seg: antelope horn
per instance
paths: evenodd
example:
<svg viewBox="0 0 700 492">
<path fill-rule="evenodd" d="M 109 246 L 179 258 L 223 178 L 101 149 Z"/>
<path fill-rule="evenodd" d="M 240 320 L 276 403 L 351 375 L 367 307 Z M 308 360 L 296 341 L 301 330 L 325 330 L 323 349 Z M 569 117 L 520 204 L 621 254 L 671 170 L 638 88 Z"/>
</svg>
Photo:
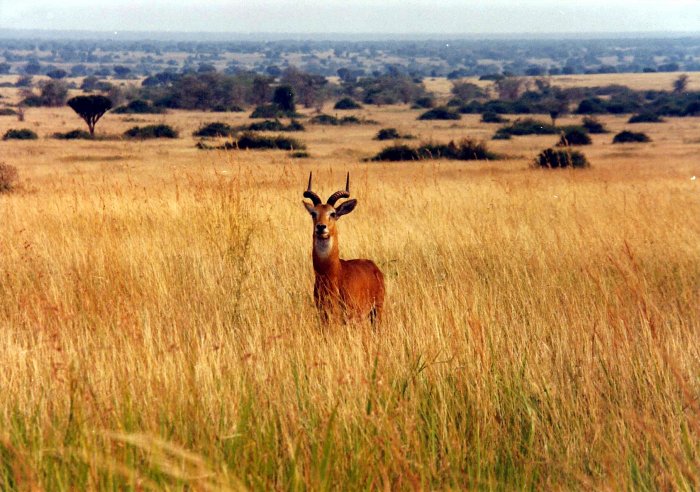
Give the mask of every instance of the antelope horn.
<svg viewBox="0 0 700 492">
<path fill-rule="evenodd" d="M 313 192 L 311 188 L 312 184 L 312 172 L 310 172 L 307 190 L 303 193 L 304 197 L 309 199 L 313 202 L 314 206 L 318 205 L 322 203 L 322 201 L 318 195 L 314 192 Z"/>
<path fill-rule="evenodd" d="M 348 171 L 346 181 L 346 189 L 343 191 L 337 191 L 330 196 L 327 201 L 327 204 L 334 206 L 336 201 L 341 198 L 350 198 L 349 185 L 349 173 Z"/>
</svg>

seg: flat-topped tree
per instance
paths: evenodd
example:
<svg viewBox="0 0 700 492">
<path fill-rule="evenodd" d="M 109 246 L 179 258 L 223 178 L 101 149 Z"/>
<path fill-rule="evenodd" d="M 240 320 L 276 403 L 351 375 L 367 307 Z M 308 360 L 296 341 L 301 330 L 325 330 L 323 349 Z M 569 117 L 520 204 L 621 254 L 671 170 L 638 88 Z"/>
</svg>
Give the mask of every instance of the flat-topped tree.
<svg viewBox="0 0 700 492">
<path fill-rule="evenodd" d="M 89 95 L 85 96 L 77 96 L 68 100 L 67 103 L 88 125 L 90 135 L 94 137 L 94 128 L 97 122 L 106 112 L 112 108 L 112 101 L 107 97 L 99 95 Z"/>
</svg>

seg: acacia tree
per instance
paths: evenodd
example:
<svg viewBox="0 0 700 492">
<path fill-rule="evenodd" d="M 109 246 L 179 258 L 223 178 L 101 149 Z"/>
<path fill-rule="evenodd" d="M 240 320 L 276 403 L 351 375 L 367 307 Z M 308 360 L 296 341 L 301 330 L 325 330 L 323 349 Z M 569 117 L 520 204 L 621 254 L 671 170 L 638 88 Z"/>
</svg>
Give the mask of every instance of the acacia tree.
<svg viewBox="0 0 700 492">
<path fill-rule="evenodd" d="M 283 85 L 276 88 L 273 95 L 273 102 L 281 109 L 286 112 L 294 112 L 296 108 L 295 103 L 295 93 L 292 87 L 287 85 Z"/>
<path fill-rule="evenodd" d="M 108 110 L 112 108 L 112 101 L 107 97 L 99 95 L 89 95 L 85 96 L 77 96 L 68 100 L 67 104 L 87 123 L 91 137 L 94 135 L 94 127 L 97 122 Z"/>
<path fill-rule="evenodd" d="M 500 99 L 513 101 L 513 100 L 517 99 L 526 88 L 526 82 L 524 78 L 518 77 L 506 77 L 496 81 L 494 85 Z"/>
<path fill-rule="evenodd" d="M 673 83 L 673 93 L 678 94 L 684 93 L 687 88 L 689 78 L 687 74 L 682 74 L 675 79 Z"/>
</svg>

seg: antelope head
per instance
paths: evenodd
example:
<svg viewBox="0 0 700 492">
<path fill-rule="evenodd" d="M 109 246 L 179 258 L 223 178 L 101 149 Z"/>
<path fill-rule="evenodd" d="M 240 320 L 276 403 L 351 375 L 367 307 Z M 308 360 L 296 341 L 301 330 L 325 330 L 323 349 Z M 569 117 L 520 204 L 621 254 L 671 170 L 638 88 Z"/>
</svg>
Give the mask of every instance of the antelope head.
<svg viewBox="0 0 700 492">
<path fill-rule="evenodd" d="M 320 246 L 322 250 L 330 247 L 334 238 L 337 236 L 336 223 L 340 217 L 353 211 L 357 204 L 357 200 L 351 199 L 345 201 L 336 207 L 336 203 L 340 198 L 350 198 L 349 185 L 349 172 L 347 175 L 345 190 L 337 191 L 330 196 L 324 204 L 318 195 L 312 191 L 312 173 L 310 173 L 308 186 L 303 195 L 306 198 L 310 199 L 312 203 L 303 202 L 306 208 L 313 220 L 313 230 L 314 244 Z"/>
</svg>

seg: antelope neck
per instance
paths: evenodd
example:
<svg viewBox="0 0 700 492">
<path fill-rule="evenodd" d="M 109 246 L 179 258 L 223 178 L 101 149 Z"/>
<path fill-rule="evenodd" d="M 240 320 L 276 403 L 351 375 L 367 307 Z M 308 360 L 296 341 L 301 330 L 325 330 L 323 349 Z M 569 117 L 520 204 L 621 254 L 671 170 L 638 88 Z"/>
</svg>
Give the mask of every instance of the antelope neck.
<svg viewBox="0 0 700 492">
<path fill-rule="evenodd" d="M 326 239 L 321 239 L 315 236 L 313 242 L 313 263 L 315 272 L 320 275 L 324 275 L 333 276 L 339 274 L 340 270 L 340 261 L 338 251 L 337 235 L 332 235 Z"/>
</svg>

